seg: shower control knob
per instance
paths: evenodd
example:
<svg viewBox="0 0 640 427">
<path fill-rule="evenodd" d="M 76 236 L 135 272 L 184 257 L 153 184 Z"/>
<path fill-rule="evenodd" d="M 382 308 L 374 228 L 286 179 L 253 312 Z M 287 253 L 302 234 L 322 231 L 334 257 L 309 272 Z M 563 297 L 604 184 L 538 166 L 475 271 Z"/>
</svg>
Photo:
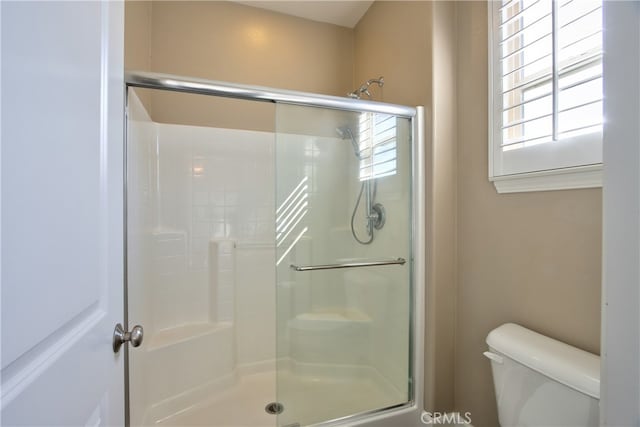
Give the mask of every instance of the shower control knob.
<svg viewBox="0 0 640 427">
<path fill-rule="evenodd" d="M 119 322 L 115 327 L 113 335 L 113 339 L 112 344 L 114 353 L 118 353 L 122 345 L 126 342 L 130 342 L 133 347 L 137 347 L 142 344 L 144 332 L 142 326 L 138 325 L 134 326 L 130 332 L 126 332 L 123 327 Z"/>
<path fill-rule="evenodd" d="M 370 217 L 372 221 L 373 225 L 376 230 L 379 230 L 383 228 L 386 222 L 386 212 L 384 206 L 379 203 L 375 203 L 371 208 L 371 213 Z"/>
</svg>

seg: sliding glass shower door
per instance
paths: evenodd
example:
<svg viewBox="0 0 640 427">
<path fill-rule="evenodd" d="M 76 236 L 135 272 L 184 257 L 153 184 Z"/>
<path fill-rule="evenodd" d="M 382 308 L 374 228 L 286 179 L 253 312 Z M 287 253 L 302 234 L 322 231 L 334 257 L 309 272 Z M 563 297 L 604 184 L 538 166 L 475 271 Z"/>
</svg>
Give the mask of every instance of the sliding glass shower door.
<svg viewBox="0 0 640 427">
<path fill-rule="evenodd" d="M 277 352 L 276 395 L 279 405 L 278 426 L 308 425 L 402 405 L 411 400 L 411 242 L 411 123 L 409 119 L 379 113 L 353 112 L 279 104 L 276 109 L 276 198 L 276 346 Z"/>
<path fill-rule="evenodd" d="M 144 340 L 139 347 L 125 346 L 128 353 L 128 425 L 242 427 L 302 427 L 340 420 L 352 426 L 359 414 L 371 414 L 410 403 L 414 397 L 412 325 L 413 290 L 412 263 L 412 124 L 406 116 L 284 104 L 278 99 L 289 96 L 295 101 L 318 105 L 411 113 L 411 109 L 313 95 L 269 94 L 280 97 L 268 102 L 221 96 L 202 96 L 203 87 L 210 87 L 211 93 L 225 93 L 225 85 L 186 81 L 184 93 L 129 88 L 127 108 L 127 329 L 137 324 L 144 326 Z M 180 85 L 179 77 L 156 82 L 159 87 Z M 199 87 L 198 95 L 190 93 L 192 85 Z"/>
</svg>

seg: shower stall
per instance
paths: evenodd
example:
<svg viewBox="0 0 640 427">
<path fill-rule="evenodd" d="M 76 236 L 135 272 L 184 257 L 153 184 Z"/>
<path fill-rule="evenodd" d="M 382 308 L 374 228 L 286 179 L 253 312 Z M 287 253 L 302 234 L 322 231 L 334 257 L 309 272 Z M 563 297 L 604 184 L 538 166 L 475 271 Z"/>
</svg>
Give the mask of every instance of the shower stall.
<svg viewBox="0 0 640 427">
<path fill-rule="evenodd" d="M 240 85 L 152 73 L 127 73 L 126 211 L 126 320 L 129 331 L 138 324 L 144 328 L 144 339 L 138 347 L 127 346 L 127 418 L 129 425 L 284 427 L 316 425 L 418 425 L 422 406 L 424 309 L 424 189 L 422 108 Z M 223 109 L 233 109 L 246 125 L 195 125 L 166 115 L 158 120 L 141 100 L 140 91 L 183 97 L 175 108 L 201 104 L 203 97 Z M 257 120 L 252 113 L 256 104 L 268 106 Z"/>
</svg>

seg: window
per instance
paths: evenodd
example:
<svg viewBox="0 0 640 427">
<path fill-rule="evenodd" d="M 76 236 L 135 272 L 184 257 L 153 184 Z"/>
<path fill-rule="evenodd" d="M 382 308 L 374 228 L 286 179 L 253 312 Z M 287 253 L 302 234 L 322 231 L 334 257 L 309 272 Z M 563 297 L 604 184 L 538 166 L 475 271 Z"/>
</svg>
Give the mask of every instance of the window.
<svg viewBox="0 0 640 427">
<path fill-rule="evenodd" d="M 491 3 L 489 16 L 491 52 L 490 65 L 490 176 L 499 192 L 542 190 L 599 186 L 602 155 L 602 0 L 505 0 Z"/>
<path fill-rule="evenodd" d="M 375 179 L 396 174 L 397 166 L 397 140 L 396 135 L 397 131 L 396 116 L 376 113 L 361 113 L 359 123 L 359 135 L 360 181 Z"/>
</svg>

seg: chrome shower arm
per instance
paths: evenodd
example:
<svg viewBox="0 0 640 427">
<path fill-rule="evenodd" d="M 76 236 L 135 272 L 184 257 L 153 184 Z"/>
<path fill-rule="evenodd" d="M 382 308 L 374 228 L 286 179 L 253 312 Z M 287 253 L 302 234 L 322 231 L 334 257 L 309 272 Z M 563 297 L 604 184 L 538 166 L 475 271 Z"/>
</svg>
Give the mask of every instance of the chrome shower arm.
<svg viewBox="0 0 640 427">
<path fill-rule="evenodd" d="M 384 83 L 384 77 L 380 76 L 379 78 L 375 79 L 370 79 L 365 82 L 357 89 L 349 93 L 348 96 L 356 99 L 360 99 L 361 95 L 363 94 L 367 95 L 370 100 L 373 97 L 368 88 L 373 84 L 377 84 L 379 87 L 383 87 Z"/>
</svg>

